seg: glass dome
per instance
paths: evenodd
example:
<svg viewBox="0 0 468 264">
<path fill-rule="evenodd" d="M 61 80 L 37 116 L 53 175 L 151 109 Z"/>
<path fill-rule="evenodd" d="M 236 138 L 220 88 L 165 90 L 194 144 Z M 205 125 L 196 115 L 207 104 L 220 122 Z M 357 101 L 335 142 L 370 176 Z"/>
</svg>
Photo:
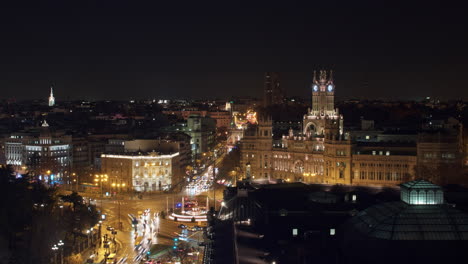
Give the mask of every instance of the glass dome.
<svg viewBox="0 0 468 264">
<path fill-rule="evenodd" d="M 390 202 L 373 206 L 361 212 L 350 220 L 351 229 L 369 237 L 388 240 L 468 240 L 468 215 L 448 205 L 412 205 L 402 202 Z"/>
<path fill-rule="evenodd" d="M 430 182 L 425 180 L 417 180 L 401 184 L 401 200 L 408 204 L 415 205 L 432 205 L 443 204 L 444 200 L 443 191 L 441 187 Z"/>
</svg>

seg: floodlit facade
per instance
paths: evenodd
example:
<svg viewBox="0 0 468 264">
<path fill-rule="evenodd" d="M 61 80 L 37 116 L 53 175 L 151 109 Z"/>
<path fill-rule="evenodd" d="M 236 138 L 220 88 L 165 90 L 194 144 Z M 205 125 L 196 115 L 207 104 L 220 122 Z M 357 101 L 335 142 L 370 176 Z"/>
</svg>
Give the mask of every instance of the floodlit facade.
<svg viewBox="0 0 468 264">
<path fill-rule="evenodd" d="M 179 153 L 175 153 L 167 155 L 161 155 L 155 152 L 144 153 L 138 152 L 137 153 L 113 154 L 101 154 L 102 169 L 102 173 L 108 175 L 110 185 L 114 184 L 119 185 L 125 184 L 125 190 L 132 190 L 142 192 L 168 190 L 180 184 L 183 179 L 183 170 L 179 167 L 180 157 Z"/>
<path fill-rule="evenodd" d="M 415 146 L 383 145 L 369 145 L 353 142 L 350 135 L 343 130 L 343 117 L 334 106 L 335 86 L 331 72 L 320 71 L 318 76 L 314 73 L 312 88 L 312 106 L 304 117 L 301 131 L 294 131 L 290 129 L 288 134 L 282 136 L 281 140 L 273 141 L 272 129 L 273 125 L 270 116 L 259 115 L 257 125 L 249 125 L 241 142 L 241 163 L 246 171 L 249 163 L 250 175 L 253 179 L 261 179 L 274 180 L 281 179 L 287 182 L 299 181 L 309 183 L 346 184 L 378 186 L 394 186 L 415 178 L 416 155 Z"/>
<path fill-rule="evenodd" d="M 71 169 L 72 159 L 72 136 L 63 134 L 51 132 L 46 121 L 44 121 L 41 127 L 36 131 L 29 131 L 16 133 L 12 134 L 4 140 L 6 163 L 13 166 L 16 170 L 24 172 L 28 171 L 31 175 L 35 175 L 48 182 L 60 181 L 63 183 L 69 183 L 69 177 Z"/>
</svg>

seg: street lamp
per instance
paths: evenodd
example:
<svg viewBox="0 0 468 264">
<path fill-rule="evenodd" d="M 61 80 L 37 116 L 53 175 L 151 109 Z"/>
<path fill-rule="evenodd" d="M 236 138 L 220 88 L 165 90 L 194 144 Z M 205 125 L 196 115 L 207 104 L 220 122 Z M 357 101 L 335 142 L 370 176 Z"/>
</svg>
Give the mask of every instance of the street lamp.
<svg viewBox="0 0 468 264">
<path fill-rule="evenodd" d="M 96 183 L 97 186 L 97 183 L 100 183 L 101 187 L 101 197 L 103 197 L 103 182 L 107 182 L 108 180 L 108 175 L 106 174 L 95 174 L 95 178 L 94 180 Z"/>
<path fill-rule="evenodd" d="M 56 244 L 54 244 L 52 248 L 52 249 L 54 253 L 54 263 L 57 263 L 57 252 L 58 248 Z"/>
<path fill-rule="evenodd" d="M 58 244 L 58 245 L 61 249 L 61 259 L 60 263 L 63 264 L 63 256 L 64 258 L 63 254 L 64 246 L 63 248 L 64 244 L 64 243 L 61 239 Z"/>
<path fill-rule="evenodd" d="M 90 230 L 87 230 L 86 234 L 87 233 L 88 240 L 87 242 L 87 246 L 89 249 L 90 245 Z"/>
</svg>

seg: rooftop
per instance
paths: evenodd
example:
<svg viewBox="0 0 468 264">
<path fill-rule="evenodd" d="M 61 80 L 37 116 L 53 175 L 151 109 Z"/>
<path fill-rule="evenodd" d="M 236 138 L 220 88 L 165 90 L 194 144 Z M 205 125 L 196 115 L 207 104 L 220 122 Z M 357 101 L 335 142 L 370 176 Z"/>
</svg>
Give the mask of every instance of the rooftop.
<svg viewBox="0 0 468 264">
<path fill-rule="evenodd" d="M 373 206 L 361 212 L 356 216 L 350 220 L 350 228 L 362 234 L 371 238 L 390 240 L 468 240 L 468 215 L 448 205 L 412 205 L 401 202 L 389 202 Z"/>
</svg>

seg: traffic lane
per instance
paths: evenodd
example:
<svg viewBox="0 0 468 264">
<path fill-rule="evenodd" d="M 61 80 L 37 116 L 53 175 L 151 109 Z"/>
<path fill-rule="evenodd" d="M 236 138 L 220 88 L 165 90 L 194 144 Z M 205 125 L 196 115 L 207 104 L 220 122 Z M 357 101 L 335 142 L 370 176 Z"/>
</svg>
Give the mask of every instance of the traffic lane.
<svg viewBox="0 0 468 264">
<path fill-rule="evenodd" d="M 134 250 L 135 236 L 128 214 L 132 214 L 136 216 L 138 212 L 150 208 L 152 216 L 156 212 L 164 211 L 166 208 L 166 201 L 169 200 L 169 208 L 174 200 L 174 204 L 182 199 L 182 195 L 178 194 L 173 195 L 173 198 L 168 195 L 169 199 L 164 199 L 165 197 L 153 200 L 120 200 L 120 210 L 119 207 L 119 201 L 103 199 L 102 204 L 104 208 L 103 212 L 107 215 L 107 220 L 103 222 L 103 228 L 106 228 L 108 224 L 117 228 L 119 210 L 120 212 L 120 219 L 123 225 L 121 230 L 117 234 L 117 240 L 121 242 L 121 249 L 118 253 L 119 258 L 125 258 L 131 260 L 139 254 Z M 156 243 L 168 245 L 172 245 L 173 239 L 181 230 L 177 227 L 179 223 L 168 220 L 160 219 L 159 234 L 156 235 L 157 239 L 152 239 Z M 101 204 L 99 200 L 97 204 Z M 153 230 L 155 233 L 157 230 Z"/>
</svg>

